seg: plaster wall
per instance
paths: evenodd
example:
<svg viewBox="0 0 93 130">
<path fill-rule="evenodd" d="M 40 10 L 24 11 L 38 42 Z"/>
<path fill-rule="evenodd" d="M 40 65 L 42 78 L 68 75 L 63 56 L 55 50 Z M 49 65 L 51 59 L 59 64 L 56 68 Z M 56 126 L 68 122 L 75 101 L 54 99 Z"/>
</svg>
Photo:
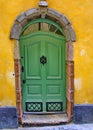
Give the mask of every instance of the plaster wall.
<svg viewBox="0 0 93 130">
<path fill-rule="evenodd" d="M 49 7 L 54 9 L 59 12 L 64 13 L 70 20 L 76 33 L 77 41 L 74 45 L 74 51 L 75 75 L 75 86 L 75 104 L 84 104 L 88 103 L 89 104 L 93 104 L 93 68 L 92 70 L 93 64 L 93 45 L 92 41 L 93 37 L 93 1 L 91 0 L 80 0 L 76 1 L 68 0 L 47 0 Z M 19 0 L 16 2 L 13 0 L 8 1 L 4 0 L 0 0 L 0 106 L 16 106 L 15 86 L 14 66 L 14 46 L 15 42 L 14 41 L 9 39 L 10 31 L 15 19 L 20 13 L 24 11 L 38 6 L 38 4 L 39 0 L 29 0 L 27 1 L 23 0 Z"/>
</svg>

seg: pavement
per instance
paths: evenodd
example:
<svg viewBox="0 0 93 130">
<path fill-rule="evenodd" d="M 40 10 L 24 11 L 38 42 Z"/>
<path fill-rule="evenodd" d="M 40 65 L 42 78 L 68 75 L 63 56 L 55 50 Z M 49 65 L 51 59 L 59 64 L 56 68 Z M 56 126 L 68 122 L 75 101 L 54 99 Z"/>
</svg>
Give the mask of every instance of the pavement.
<svg viewBox="0 0 93 130">
<path fill-rule="evenodd" d="M 69 123 L 71 124 L 59 125 L 53 126 L 49 126 L 35 127 L 21 127 L 13 129 L 2 129 L 5 130 L 93 130 L 93 124 L 77 124 Z"/>
</svg>

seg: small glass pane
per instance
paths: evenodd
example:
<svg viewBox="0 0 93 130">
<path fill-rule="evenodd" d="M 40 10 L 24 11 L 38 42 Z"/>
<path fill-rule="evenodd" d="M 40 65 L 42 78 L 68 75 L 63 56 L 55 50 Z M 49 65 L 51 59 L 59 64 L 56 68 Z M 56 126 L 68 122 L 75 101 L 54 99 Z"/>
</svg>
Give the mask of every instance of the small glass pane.
<svg viewBox="0 0 93 130">
<path fill-rule="evenodd" d="M 55 32 L 56 28 L 55 26 L 51 25 L 50 26 L 49 31 L 51 32 Z"/>
<path fill-rule="evenodd" d="M 32 33 L 36 31 L 38 31 L 38 23 L 30 25 L 27 29 L 25 29 L 22 35 L 26 35 Z"/>
<path fill-rule="evenodd" d="M 56 34 L 61 35 L 63 35 L 61 31 L 59 29 L 58 31 L 57 29 Z"/>
<path fill-rule="evenodd" d="M 45 31 L 49 31 L 49 25 L 46 23 L 42 23 L 42 30 Z"/>
<path fill-rule="evenodd" d="M 34 31 L 38 31 L 38 23 L 34 24 L 32 24 L 30 28 L 31 29 L 31 33 L 36 32 Z"/>
</svg>

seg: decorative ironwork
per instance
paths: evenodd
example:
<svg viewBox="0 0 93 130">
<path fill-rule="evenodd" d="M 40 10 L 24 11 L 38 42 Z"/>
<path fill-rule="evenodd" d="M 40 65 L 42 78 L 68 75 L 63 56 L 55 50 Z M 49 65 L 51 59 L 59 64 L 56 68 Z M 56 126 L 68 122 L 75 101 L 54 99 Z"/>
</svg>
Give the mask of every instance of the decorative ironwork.
<svg viewBox="0 0 93 130">
<path fill-rule="evenodd" d="M 40 102 L 26 102 L 26 111 L 29 112 L 42 112 L 42 103 Z"/>
<path fill-rule="evenodd" d="M 49 112 L 54 112 L 58 111 L 58 112 L 63 110 L 63 106 L 62 102 L 47 102 L 46 105 L 46 110 Z"/>
<path fill-rule="evenodd" d="M 40 61 L 43 65 L 47 62 L 47 58 L 44 56 L 43 55 L 40 59 Z"/>
</svg>

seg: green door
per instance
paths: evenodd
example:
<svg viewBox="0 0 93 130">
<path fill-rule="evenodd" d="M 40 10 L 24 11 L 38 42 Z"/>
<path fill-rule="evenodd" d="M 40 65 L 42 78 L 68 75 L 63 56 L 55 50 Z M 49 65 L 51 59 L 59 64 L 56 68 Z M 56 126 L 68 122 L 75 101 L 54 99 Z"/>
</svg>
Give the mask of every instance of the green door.
<svg viewBox="0 0 93 130">
<path fill-rule="evenodd" d="M 59 36 L 52 33 L 43 32 L 39 31 L 41 32 L 34 33 L 30 35 L 20 38 L 20 50 L 21 60 L 22 72 L 21 76 L 22 84 L 22 99 L 23 111 L 26 112 L 59 112 L 66 111 L 66 74 L 65 70 L 66 66 L 65 58 L 66 46 L 66 42 L 64 37 Z"/>
</svg>

